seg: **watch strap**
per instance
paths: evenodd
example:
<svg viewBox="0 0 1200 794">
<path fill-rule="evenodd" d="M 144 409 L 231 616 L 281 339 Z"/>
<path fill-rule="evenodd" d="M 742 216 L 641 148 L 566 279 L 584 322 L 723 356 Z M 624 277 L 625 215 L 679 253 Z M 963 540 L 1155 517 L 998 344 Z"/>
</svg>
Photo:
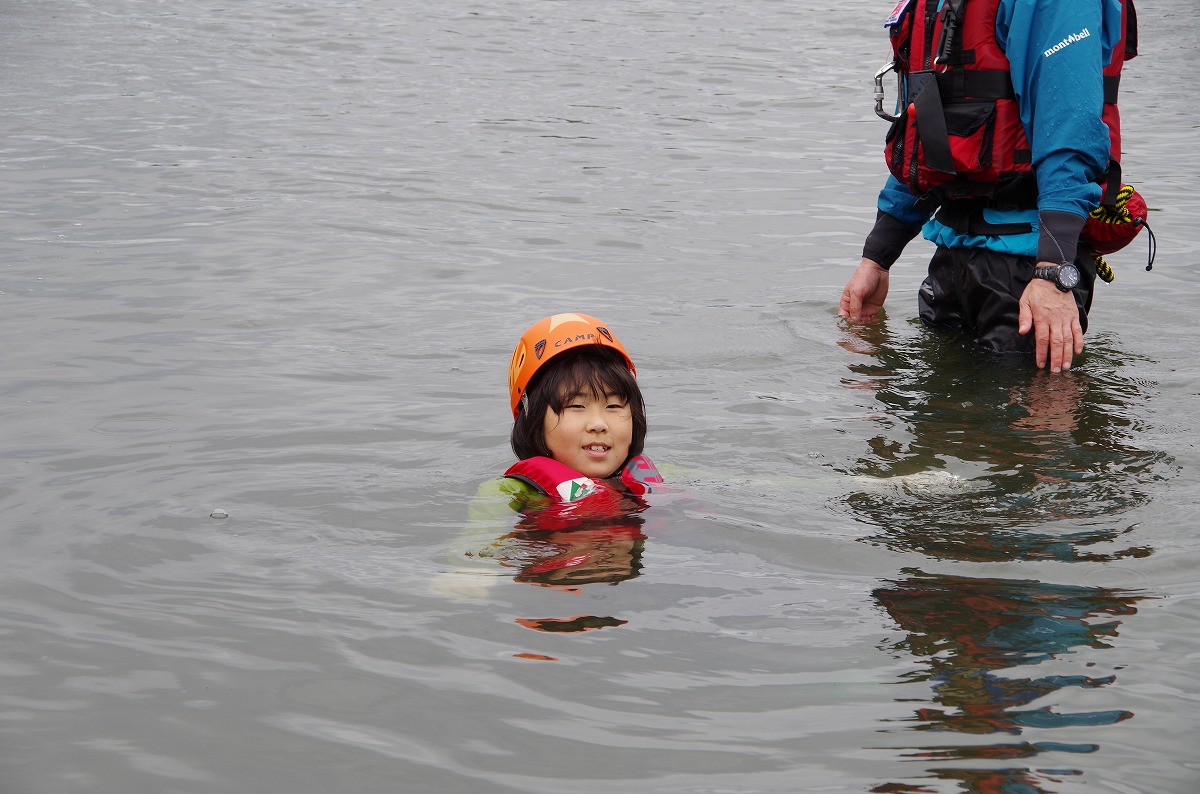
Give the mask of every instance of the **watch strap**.
<svg viewBox="0 0 1200 794">
<path fill-rule="evenodd" d="M 1034 277 L 1055 282 L 1058 280 L 1059 265 L 1050 265 L 1048 266 L 1035 266 L 1034 273 Z"/>
</svg>

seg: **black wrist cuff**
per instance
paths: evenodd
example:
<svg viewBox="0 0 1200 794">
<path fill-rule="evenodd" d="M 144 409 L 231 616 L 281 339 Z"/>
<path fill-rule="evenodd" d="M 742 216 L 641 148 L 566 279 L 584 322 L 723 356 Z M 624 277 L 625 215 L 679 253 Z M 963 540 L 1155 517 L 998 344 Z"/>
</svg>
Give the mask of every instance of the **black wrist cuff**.
<svg viewBox="0 0 1200 794">
<path fill-rule="evenodd" d="M 920 224 L 913 229 L 898 219 L 882 211 L 878 211 L 875 224 L 864 244 L 863 257 L 877 263 L 887 271 L 899 257 L 905 247 L 920 231 Z"/>
<path fill-rule="evenodd" d="M 1037 254 L 1038 260 L 1058 264 L 1066 262 L 1074 262 L 1080 234 L 1086 218 L 1062 211 L 1041 211 L 1038 216 L 1040 229 Z"/>
</svg>

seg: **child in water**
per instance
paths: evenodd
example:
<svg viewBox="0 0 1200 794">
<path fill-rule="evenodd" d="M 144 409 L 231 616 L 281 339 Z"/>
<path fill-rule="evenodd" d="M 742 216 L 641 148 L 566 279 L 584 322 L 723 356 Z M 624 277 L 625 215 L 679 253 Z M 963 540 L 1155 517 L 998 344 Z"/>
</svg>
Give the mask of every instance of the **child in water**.
<svg viewBox="0 0 1200 794">
<path fill-rule="evenodd" d="M 464 557 L 515 571 L 515 581 L 545 586 L 572 587 L 592 583 L 615 584 L 638 575 L 643 542 L 641 511 L 648 507 L 641 497 L 663 479 L 642 452 L 647 429 L 643 398 L 635 378 L 636 369 L 627 351 L 602 321 L 588 315 L 569 313 L 550 316 L 531 326 L 518 341 L 509 369 L 510 405 L 514 418 L 510 444 L 519 460 L 500 477 L 483 483 L 469 510 L 469 530 L 460 540 Z M 483 597 L 498 575 L 460 567 L 436 578 L 433 589 L 450 596 Z M 494 533 L 506 525 L 501 538 Z M 509 508 L 519 514 L 515 522 Z"/>
<path fill-rule="evenodd" d="M 525 513 L 562 505 L 578 505 L 573 514 L 608 515 L 630 504 L 629 496 L 638 497 L 649 491 L 649 485 L 663 482 L 653 464 L 642 454 L 647 427 L 643 397 L 636 381 L 636 368 L 625 348 L 603 322 L 586 314 L 555 314 L 536 323 L 523 334 L 514 351 L 509 370 L 510 400 L 515 422 L 511 434 L 512 449 L 520 461 L 506 471 L 500 488 L 511 497 L 510 506 Z"/>
</svg>

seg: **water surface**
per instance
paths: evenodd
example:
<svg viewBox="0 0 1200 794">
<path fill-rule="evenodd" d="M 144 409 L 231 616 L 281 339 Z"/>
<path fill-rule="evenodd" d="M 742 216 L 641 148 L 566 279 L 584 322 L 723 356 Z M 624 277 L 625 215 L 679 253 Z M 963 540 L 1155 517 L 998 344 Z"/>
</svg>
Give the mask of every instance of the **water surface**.
<svg viewBox="0 0 1200 794">
<path fill-rule="evenodd" d="M 1126 175 L 1149 199 L 1160 255 L 1146 274 L 1143 241 L 1111 258 L 1118 281 L 1099 287 L 1086 354 L 1075 371 L 1056 376 L 985 359 L 966 340 L 928 333 L 912 320 L 926 246 L 916 242 L 897 266 L 885 323 L 856 333 L 836 320 L 835 299 L 859 254 L 883 171 L 869 79 L 887 53 L 878 4 L 852 1 L 828 15 L 769 0 L 707 4 L 484 1 L 463 5 L 96 0 L 7 0 L 0 39 L 6 119 L 0 178 L 4 373 L 0 465 L 4 557 L 0 779 L 11 792 L 670 792 L 1195 792 L 1197 691 L 1196 395 L 1196 115 L 1188 98 L 1197 33 L 1188 12 L 1155 0 L 1139 1 L 1143 51 L 1122 80 Z M 635 355 L 652 422 L 648 450 L 672 482 L 637 519 L 562 538 L 520 532 L 515 515 L 471 520 L 475 488 L 510 463 L 504 371 L 516 337 L 536 318 L 570 309 L 605 317 Z"/>
</svg>

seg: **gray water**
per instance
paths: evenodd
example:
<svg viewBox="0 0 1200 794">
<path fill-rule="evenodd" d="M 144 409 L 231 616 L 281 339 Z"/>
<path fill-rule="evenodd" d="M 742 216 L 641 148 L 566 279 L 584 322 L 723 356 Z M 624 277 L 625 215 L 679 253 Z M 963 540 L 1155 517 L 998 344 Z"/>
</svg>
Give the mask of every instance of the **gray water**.
<svg viewBox="0 0 1200 794">
<path fill-rule="evenodd" d="M 1122 82 L 1126 177 L 1147 195 L 1161 253 L 1145 273 L 1146 236 L 1111 259 L 1118 280 L 1100 286 L 1085 354 L 1074 372 L 1056 375 L 987 360 L 962 339 L 929 333 L 912 321 L 927 244 L 915 242 L 896 268 L 886 322 L 858 333 L 839 323 L 834 305 L 873 218 L 884 124 L 873 116 L 870 77 L 886 56 L 882 4 L 857 0 L 815 17 L 804 3 L 495 1 L 450 3 L 103 0 L 4 0 L 0 30 L 2 328 L 0 790 L 16 794 L 218 792 L 1193 792 L 1200 790 L 1197 489 L 1197 172 L 1193 11 L 1161 0 L 1141 0 L 1142 52 Z M 506 363 L 520 331 L 545 314 L 575 310 L 604 317 L 634 354 L 650 412 L 649 452 L 672 481 L 635 525 L 566 540 L 513 535 L 515 517 L 468 520 L 476 487 L 509 465 Z M 603 560 L 605 582 L 561 579 L 563 554 Z"/>
</svg>

